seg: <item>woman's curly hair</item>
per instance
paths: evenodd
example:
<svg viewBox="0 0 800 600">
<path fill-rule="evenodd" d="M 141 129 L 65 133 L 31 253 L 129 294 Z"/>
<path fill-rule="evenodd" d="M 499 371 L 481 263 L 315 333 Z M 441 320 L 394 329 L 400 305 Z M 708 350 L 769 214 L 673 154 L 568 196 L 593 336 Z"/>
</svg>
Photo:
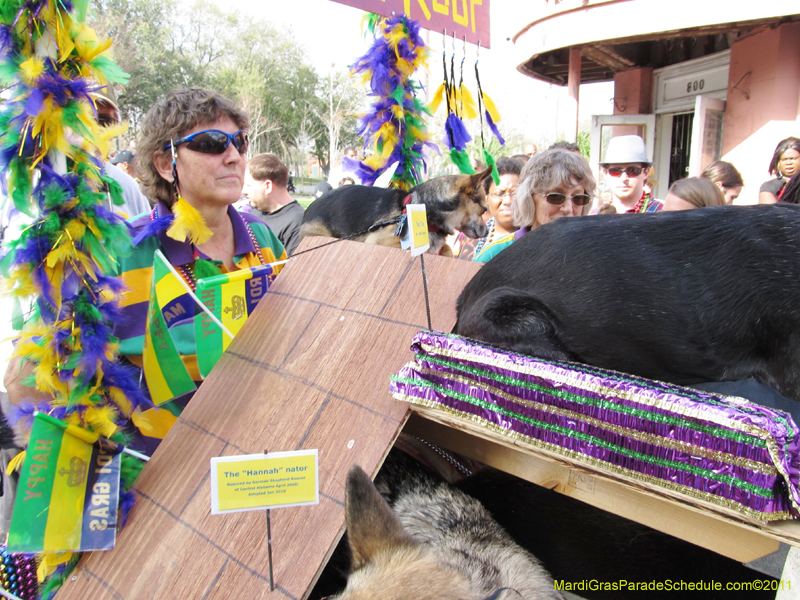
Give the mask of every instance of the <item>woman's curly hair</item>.
<svg viewBox="0 0 800 600">
<path fill-rule="evenodd" d="M 174 201 L 173 184 L 160 175 L 155 165 L 155 158 L 170 151 L 165 149 L 171 140 L 179 139 L 187 131 L 199 125 L 211 124 L 224 117 L 230 118 L 239 129 L 247 129 L 249 125 L 249 117 L 231 101 L 217 92 L 197 87 L 182 87 L 171 90 L 148 111 L 143 120 L 137 146 L 136 164 L 143 192 L 152 202 L 163 201 L 170 207 Z"/>
</svg>

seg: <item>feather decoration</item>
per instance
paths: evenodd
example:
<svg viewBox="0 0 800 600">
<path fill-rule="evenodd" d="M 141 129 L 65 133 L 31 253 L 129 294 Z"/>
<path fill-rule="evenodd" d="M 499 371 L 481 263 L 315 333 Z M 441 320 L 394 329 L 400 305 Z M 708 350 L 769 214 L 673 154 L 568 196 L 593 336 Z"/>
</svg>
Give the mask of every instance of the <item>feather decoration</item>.
<svg viewBox="0 0 800 600">
<path fill-rule="evenodd" d="M 156 235 L 168 229 L 176 217 L 172 214 L 167 214 L 169 215 L 160 216 L 152 220 L 133 238 L 132 243 L 134 246 L 138 246 L 143 240 L 151 236 Z"/>
<path fill-rule="evenodd" d="M 501 135 L 494 121 L 491 116 L 491 113 L 487 110 L 485 113 L 487 123 L 492 133 L 498 140 L 501 146 L 505 146 L 505 140 Z"/>
<path fill-rule="evenodd" d="M 482 104 L 485 109 L 485 116 L 490 130 L 497 139 L 501 146 L 505 146 L 505 141 L 501 135 L 496 125 L 500 120 L 500 115 L 493 101 L 488 95 L 484 93 L 480 82 L 480 78 L 478 68 L 478 62 L 476 59 L 475 66 L 475 74 L 478 87 L 478 109 L 480 114 Z M 499 185 L 499 177 L 495 175 L 496 169 L 493 169 L 493 175 L 496 185 Z M 481 139 L 483 143 L 483 125 L 481 120 Z"/>
<path fill-rule="evenodd" d="M 221 273 L 221 269 L 212 261 L 203 259 L 199 259 L 195 261 L 195 269 L 194 274 L 197 279 L 206 278 L 216 276 Z"/>
<path fill-rule="evenodd" d="M 489 95 L 481 90 L 480 95 L 484 106 L 488 114 L 491 118 L 494 123 L 499 123 L 501 119 L 500 115 L 496 107 L 494 102 Z"/>
<path fill-rule="evenodd" d="M 201 213 L 180 195 L 172 207 L 172 212 L 174 216 L 174 220 L 167 230 L 167 236 L 181 242 L 185 241 L 188 239 L 195 245 L 202 244 L 208 241 L 213 235 L 211 231 L 207 226 Z"/>
<path fill-rule="evenodd" d="M 26 451 L 21 451 L 13 458 L 8 462 L 5 473 L 7 475 L 11 475 L 13 472 L 18 471 L 22 468 L 26 454 Z"/>
<path fill-rule="evenodd" d="M 469 157 L 465 152 L 455 149 L 451 149 L 450 153 L 450 157 L 453 162 L 458 168 L 460 173 L 465 174 L 475 174 L 476 172 L 472 166 Z"/>
<path fill-rule="evenodd" d="M 472 139 L 467 130 L 462 120 L 454 113 L 450 113 L 447 118 L 445 124 L 445 131 L 446 133 L 444 142 L 450 150 L 456 150 L 460 152 L 465 151 L 467 145 Z"/>
<path fill-rule="evenodd" d="M 491 177 L 497 187 L 501 184 L 500 179 L 498 171 L 496 165 L 496 161 L 494 157 L 484 147 L 483 151 L 484 161 L 487 166 L 492 168 L 492 172 Z"/>
<path fill-rule="evenodd" d="M 128 77 L 106 54 L 111 40 L 101 39 L 84 23 L 88 0 L 3 0 L 0 4 L 0 84 L 9 91 L 0 108 L 0 182 L 14 208 L 33 220 L 17 239 L 3 241 L 9 251 L 0 264 L 11 296 L 17 301 L 30 299 L 35 310 L 26 317 L 14 351 L 35 365 L 27 383 L 50 395 L 44 404 L 34 392 L 8 415 L 13 423 L 26 423 L 36 410 L 107 436 L 113 433 L 136 407 L 152 405 L 139 387 L 136 370 L 119 362 L 112 324 L 120 319 L 120 301 L 125 287 L 114 276 L 120 257 L 131 251 L 131 227 L 103 204 L 120 200 L 121 190 L 106 179 L 98 156 L 104 152 L 110 136 L 121 131 L 99 126 L 89 92 L 110 82 L 124 83 Z M 42 590 L 42 597 L 49 597 L 78 560 L 78 553 L 45 554 L 39 579 L 49 578 Z M 61 152 L 67 161 L 57 160 L 56 152 Z"/>
<path fill-rule="evenodd" d="M 457 94 L 457 103 L 463 118 L 470 120 L 477 117 L 478 113 L 474 99 L 466 86 L 462 84 L 458 89 Z"/>
<path fill-rule="evenodd" d="M 375 18 L 374 25 L 375 40 L 369 51 L 351 66 L 351 75 L 360 76 L 363 83 L 370 85 L 370 93 L 375 99 L 368 112 L 358 118 L 359 134 L 365 141 L 366 159 L 358 162 L 353 171 L 362 184 L 370 185 L 395 162 L 399 163 L 390 183 L 394 187 L 407 190 L 419 183 L 426 168 L 422 150 L 427 146 L 435 146 L 429 141 L 424 116 L 431 114 L 416 96 L 420 87 L 412 78 L 414 72 L 426 66 L 427 50 L 419 33 L 419 24 L 402 15 L 389 18 Z M 348 161 L 347 166 L 353 168 L 353 163 Z"/>
<path fill-rule="evenodd" d="M 128 516 L 135 503 L 135 493 L 132 491 L 122 491 L 120 494 L 120 503 L 119 508 L 120 522 L 119 529 L 122 530 L 126 525 Z"/>
<path fill-rule="evenodd" d="M 445 100 L 446 94 L 447 93 L 445 84 L 441 83 L 433 95 L 432 99 L 428 105 L 428 109 L 433 115 L 437 112 L 441 102 Z"/>
</svg>

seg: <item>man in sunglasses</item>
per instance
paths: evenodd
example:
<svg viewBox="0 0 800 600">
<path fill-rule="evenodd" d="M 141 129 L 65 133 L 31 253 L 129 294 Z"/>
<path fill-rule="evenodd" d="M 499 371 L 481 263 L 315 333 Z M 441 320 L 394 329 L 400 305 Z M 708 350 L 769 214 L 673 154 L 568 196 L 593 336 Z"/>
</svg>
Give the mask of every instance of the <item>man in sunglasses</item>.
<svg viewBox="0 0 800 600">
<path fill-rule="evenodd" d="M 644 188 L 652 163 L 648 158 L 644 141 L 639 135 L 628 135 L 613 137 L 609 143 L 605 158 L 600 164 L 609 183 L 612 197 L 610 205 L 614 207 L 618 213 L 628 212 L 633 213 L 651 212 L 660 211 L 663 207 L 663 203 L 658 200 L 651 198 Z"/>
<path fill-rule="evenodd" d="M 265 222 L 278 237 L 283 244 L 288 255 L 292 254 L 299 243 L 299 229 L 305 212 L 300 204 L 290 196 L 288 191 L 289 171 L 276 155 L 264 152 L 248 160 L 243 192 L 249 201 L 250 213 Z"/>
</svg>

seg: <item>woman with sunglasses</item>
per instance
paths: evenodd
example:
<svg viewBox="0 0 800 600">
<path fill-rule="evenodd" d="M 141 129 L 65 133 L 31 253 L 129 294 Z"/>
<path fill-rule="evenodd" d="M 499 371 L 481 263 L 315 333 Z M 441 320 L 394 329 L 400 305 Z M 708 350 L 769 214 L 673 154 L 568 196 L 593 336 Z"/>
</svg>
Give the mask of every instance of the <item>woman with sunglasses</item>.
<svg viewBox="0 0 800 600">
<path fill-rule="evenodd" d="M 131 289 L 122 305 L 123 317 L 113 331 L 120 340 L 120 354 L 136 366 L 141 368 L 145 327 L 155 251 L 159 250 L 193 291 L 198 277 L 206 277 L 275 262 L 287 258 L 282 244 L 263 222 L 253 216 L 237 212 L 232 205 L 241 198 L 246 168 L 249 119 L 230 100 L 213 91 L 197 88 L 180 88 L 171 91 L 148 111 L 142 123 L 137 158 L 143 191 L 154 205 L 153 211 L 134 220 L 134 252 L 120 263 L 121 280 Z M 197 364 L 193 317 L 194 303 L 187 293 L 170 303 L 180 307 L 167 317 L 167 325 L 189 375 L 197 384 L 201 379 Z M 152 451 L 185 402 L 174 400 L 161 405 L 159 411 L 150 410 L 133 417 L 139 430 L 152 430 L 159 433 L 134 443 L 145 453 Z"/>
<path fill-rule="evenodd" d="M 507 235 L 484 247 L 474 260 L 478 262 L 486 262 L 531 230 L 563 217 L 579 216 L 587 212 L 597 185 L 588 164 L 582 156 L 562 149 L 550 149 L 533 156 L 523 168 L 516 194 L 512 202 L 513 223 L 520 228 L 515 232 Z"/>
</svg>

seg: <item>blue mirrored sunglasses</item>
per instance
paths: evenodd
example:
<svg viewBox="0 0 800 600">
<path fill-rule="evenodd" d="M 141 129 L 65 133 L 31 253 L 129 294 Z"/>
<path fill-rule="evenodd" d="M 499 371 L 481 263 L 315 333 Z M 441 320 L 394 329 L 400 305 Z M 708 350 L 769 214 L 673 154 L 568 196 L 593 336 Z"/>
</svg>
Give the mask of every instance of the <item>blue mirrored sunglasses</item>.
<svg viewBox="0 0 800 600">
<path fill-rule="evenodd" d="M 164 149 L 175 148 L 181 144 L 185 144 L 188 149 L 201 153 L 217 155 L 224 153 L 231 141 L 240 154 L 246 154 L 249 144 L 248 134 L 246 130 L 240 130 L 232 134 L 227 133 L 219 130 L 210 129 L 194 133 L 167 144 Z"/>
</svg>

